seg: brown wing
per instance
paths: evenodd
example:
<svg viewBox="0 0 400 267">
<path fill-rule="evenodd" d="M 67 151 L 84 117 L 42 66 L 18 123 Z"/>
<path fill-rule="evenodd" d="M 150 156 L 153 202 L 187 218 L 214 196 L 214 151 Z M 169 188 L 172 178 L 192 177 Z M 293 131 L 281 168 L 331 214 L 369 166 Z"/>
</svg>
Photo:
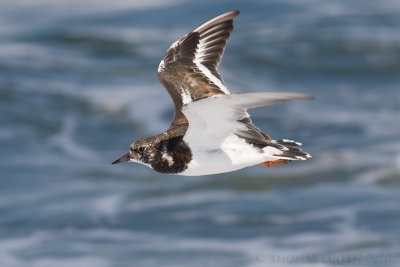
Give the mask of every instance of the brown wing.
<svg viewBox="0 0 400 267">
<path fill-rule="evenodd" d="M 175 105 L 175 113 L 173 125 L 180 124 L 187 124 L 187 121 L 181 111 L 182 105 L 201 98 L 219 94 L 230 94 L 226 88 L 223 79 L 216 69 L 220 62 L 229 37 L 233 29 L 233 19 L 239 15 L 239 10 L 234 10 L 213 18 L 172 44 L 159 66 L 158 73 L 158 78 L 165 87 L 172 98 Z"/>
</svg>

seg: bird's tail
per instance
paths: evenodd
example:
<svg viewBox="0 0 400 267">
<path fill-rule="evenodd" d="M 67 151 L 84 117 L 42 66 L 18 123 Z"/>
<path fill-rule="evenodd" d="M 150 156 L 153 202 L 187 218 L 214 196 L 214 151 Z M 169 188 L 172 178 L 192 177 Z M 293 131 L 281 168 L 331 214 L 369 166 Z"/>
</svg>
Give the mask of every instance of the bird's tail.
<svg viewBox="0 0 400 267">
<path fill-rule="evenodd" d="M 280 152 L 273 155 L 276 159 L 277 160 L 263 162 L 260 165 L 268 167 L 271 167 L 287 163 L 294 160 L 305 160 L 312 157 L 311 156 L 311 155 L 305 152 L 300 149 L 301 143 L 290 140 L 285 139 L 281 140 L 274 140 L 270 141 L 274 144 L 274 147 L 278 149 L 279 151 Z"/>
</svg>

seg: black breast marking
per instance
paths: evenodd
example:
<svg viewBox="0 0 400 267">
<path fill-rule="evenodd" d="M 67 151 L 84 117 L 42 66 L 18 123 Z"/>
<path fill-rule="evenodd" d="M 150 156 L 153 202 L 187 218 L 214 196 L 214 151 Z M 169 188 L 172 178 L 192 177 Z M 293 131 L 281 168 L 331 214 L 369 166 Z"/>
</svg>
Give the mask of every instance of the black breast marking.
<svg viewBox="0 0 400 267">
<path fill-rule="evenodd" d="M 179 136 L 164 140 L 157 144 L 158 149 L 154 159 L 151 165 L 154 170 L 158 172 L 165 173 L 179 173 L 185 170 L 187 166 L 192 159 L 192 154 L 190 149 L 184 141 L 183 136 Z"/>
</svg>

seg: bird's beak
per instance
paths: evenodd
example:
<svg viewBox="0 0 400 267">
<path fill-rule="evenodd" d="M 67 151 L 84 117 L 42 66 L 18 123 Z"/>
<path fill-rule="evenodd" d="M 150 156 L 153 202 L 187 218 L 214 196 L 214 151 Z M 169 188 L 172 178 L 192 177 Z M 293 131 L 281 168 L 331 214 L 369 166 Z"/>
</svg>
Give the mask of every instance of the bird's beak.
<svg viewBox="0 0 400 267">
<path fill-rule="evenodd" d="M 113 164 L 125 162 L 130 160 L 131 159 L 130 154 L 129 152 L 127 153 L 118 159 L 111 163 Z"/>
</svg>

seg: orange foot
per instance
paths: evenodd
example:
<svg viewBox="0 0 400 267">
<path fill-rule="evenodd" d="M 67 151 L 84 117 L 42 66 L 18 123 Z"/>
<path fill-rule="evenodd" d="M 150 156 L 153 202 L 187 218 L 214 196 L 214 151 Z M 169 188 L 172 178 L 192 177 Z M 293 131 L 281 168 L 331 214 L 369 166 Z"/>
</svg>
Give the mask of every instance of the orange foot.
<svg viewBox="0 0 400 267">
<path fill-rule="evenodd" d="M 279 165 L 284 164 L 289 162 L 289 160 L 279 159 L 280 160 L 271 161 L 267 161 L 259 164 L 266 167 L 273 167 Z"/>
</svg>

